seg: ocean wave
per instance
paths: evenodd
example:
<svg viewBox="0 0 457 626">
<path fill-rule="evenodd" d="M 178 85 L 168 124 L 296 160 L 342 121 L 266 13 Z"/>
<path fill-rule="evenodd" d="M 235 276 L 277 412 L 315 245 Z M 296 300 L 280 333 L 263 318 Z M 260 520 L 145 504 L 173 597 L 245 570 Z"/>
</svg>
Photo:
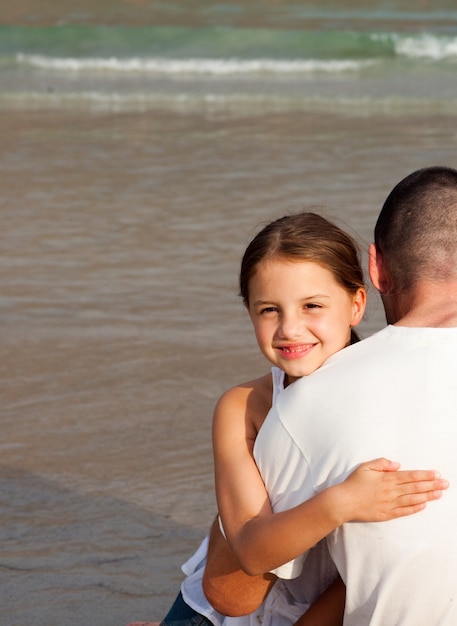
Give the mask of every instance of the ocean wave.
<svg viewBox="0 0 457 626">
<path fill-rule="evenodd" d="M 41 69 L 50 70 L 80 72 L 88 71 L 131 72 L 172 75 L 189 74 L 231 75 L 250 74 L 296 74 L 318 72 L 340 73 L 338 72 L 356 71 L 374 64 L 375 60 L 362 60 L 340 59 L 329 60 L 311 59 L 280 60 L 274 59 L 205 59 L 129 58 L 125 59 L 113 58 L 55 58 L 38 55 L 17 54 L 17 63 Z"/>
<path fill-rule="evenodd" d="M 115 71 L 222 73 L 335 71 L 357 69 L 360 63 L 371 61 L 390 61 L 398 57 L 412 59 L 418 58 L 439 61 L 451 60 L 457 57 L 457 35 L 439 31 L 407 32 L 333 30 L 329 31 L 284 30 L 216 27 L 197 28 L 160 26 L 135 28 L 131 27 L 59 26 L 44 28 L 5 27 L 0 25 L 0 58 L 16 59 L 18 63 L 48 69 L 62 69 L 72 71 L 100 69 Z"/>
<path fill-rule="evenodd" d="M 428 58 L 434 60 L 439 60 L 457 58 L 457 37 L 444 37 L 438 38 L 430 34 L 424 34 L 417 36 L 412 36 L 399 38 L 396 44 L 396 49 L 399 54 L 412 58 Z"/>
<path fill-rule="evenodd" d="M 391 43 L 396 56 L 412 59 L 429 59 L 434 61 L 449 60 L 457 57 L 457 37 L 451 36 L 436 35 L 431 33 L 424 32 L 417 34 L 402 35 L 395 33 L 377 33 L 372 35 L 373 41 L 387 43 Z"/>
</svg>

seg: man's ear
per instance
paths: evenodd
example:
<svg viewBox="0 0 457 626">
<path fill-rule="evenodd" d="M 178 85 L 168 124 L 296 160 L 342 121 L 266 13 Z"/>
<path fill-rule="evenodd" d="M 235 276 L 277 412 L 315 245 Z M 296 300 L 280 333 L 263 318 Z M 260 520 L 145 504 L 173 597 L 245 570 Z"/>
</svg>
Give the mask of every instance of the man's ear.
<svg viewBox="0 0 457 626">
<path fill-rule="evenodd" d="M 370 279 L 373 285 L 381 295 L 389 292 L 389 284 L 384 265 L 382 254 L 373 242 L 369 247 L 368 254 L 368 266 Z"/>
</svg>

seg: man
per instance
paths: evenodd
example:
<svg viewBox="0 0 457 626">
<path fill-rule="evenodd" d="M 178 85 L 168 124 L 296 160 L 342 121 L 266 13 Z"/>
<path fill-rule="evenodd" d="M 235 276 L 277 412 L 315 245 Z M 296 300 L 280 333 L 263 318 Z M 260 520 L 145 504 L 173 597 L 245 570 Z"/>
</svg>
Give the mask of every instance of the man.
<svg viewBox="0 0 457 626">
<path fill-rule="evenodd" d="M 384 456 L 401 461 L 404 468 L 435 467 L 450 481 L 451 488 L 442 499 L 419 514 L 381 523 L 347 523 L 328 536 L 329 549 L 346 586 L 345 626 L 457 626 L 457 492 L 453 488 L 457 483 L 457 393 L 456 374 L 457 352 L 457 171 L 442 166 L 415 171 L 395 187 L 385 202 L 375 228 L 375 244 L 370 247 L 370 278 L 381 295 L 389 326 L 372 337 L 333 356 L 312 376 L 297 381 L 282 394 L 258 435 L 256 446 L 256 458 L 275 511 L 292 507 L 332 484 L 341 483 L 364 459 Z"/>
<path fill-rule="evenodd" d="M 402 461 L 402 467 L 436 467 L 450 482 L 451 487 L 442 499 L 419 514 L 383 523 L 346 523 L 328 537 L 331 554 L 346 585 L 345 625 L 455 626 L 457 621 L 457 492 L 451 488 L 457 481 L 457 170 L 441 167 L 432 167 L 414 172 L 395 187 L 385 202 L 375 227 L 375 244 L 370 246 L 370 279 L 381 295 L 389 326 L 372 337 L 335 355 L 311 377 L 297 381 L 278 400 L 275 419 L 267 419 L 257 442 L 257 460 L 275 510 L 289 508 L 331 485 L 342 481 L 364 459 L 385 456 Z"/>
</svg>

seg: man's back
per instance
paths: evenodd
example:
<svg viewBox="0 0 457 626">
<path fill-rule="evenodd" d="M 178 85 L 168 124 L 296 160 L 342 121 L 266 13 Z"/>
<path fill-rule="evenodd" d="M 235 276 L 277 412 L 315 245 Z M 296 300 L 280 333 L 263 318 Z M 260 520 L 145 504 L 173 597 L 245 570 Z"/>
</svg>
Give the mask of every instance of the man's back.
<svg viewBox="0 0 457 626">
<path fill-rule="evenodd" d="M 457 328 L 407 328 L 391 326 L 373 337 L 336 355 L 314 375 L 296 382 L 280 398 L 276 410 L 267 419 L 256 441 L 256 459 L 267 486 L 274 509 L 283 510 L 344 479 L 358 464 L 367 459 L 385 456 L 401 462 L 403 469 L 438 468 L 451 485 L 440 501 L 432 503 L 421 513 L 389 522 L 367 524 L 347 523 L 328 538 L 332 555 L 347 585 L 346 625 L 457 626 L 457 490 L 457 456 L 456 452 L 457 388 L 455 381 L 455 356 L 457 352 Z"/>
</svg>

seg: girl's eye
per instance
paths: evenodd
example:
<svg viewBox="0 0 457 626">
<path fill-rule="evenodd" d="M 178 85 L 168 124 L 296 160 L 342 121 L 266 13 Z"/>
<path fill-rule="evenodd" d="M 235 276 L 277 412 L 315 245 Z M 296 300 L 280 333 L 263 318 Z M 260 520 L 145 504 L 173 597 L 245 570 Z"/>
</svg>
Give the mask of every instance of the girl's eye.
<svg viewBox="0 0 457 626">
<path fill-rule="evenodd" d="M 310 310 L 316 309 L 320 309 L 322 308 L 321 305 L 314 303 L 309 303 L 305 305 L 305 309 L 312 309 Z"/>
<path fill-rule="evenodd" d="M 266 307 L 262 309 L 261 309 L 260 313 L 262 314 L 266 314 L 274 312 L 276 312 L 279 310 L 275 307 L 271 306 L 272 307 Z"/>
</svg>

